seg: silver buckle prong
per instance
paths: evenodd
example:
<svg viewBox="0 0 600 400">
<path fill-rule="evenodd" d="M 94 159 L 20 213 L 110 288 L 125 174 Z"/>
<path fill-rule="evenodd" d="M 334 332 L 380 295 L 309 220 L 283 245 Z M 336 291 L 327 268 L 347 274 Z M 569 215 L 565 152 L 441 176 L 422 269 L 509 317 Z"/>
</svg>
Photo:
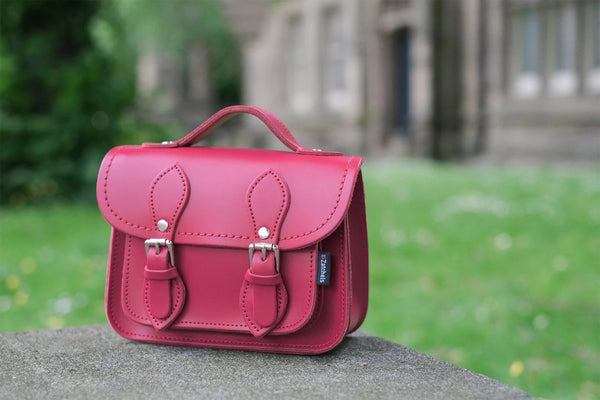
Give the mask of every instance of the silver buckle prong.
<svg viewBox="0 0 600 400">
<path fill-rule="evenodd" d="M 262 250 L 262 260 L 266 260 L 266 251 L 273 251 L 275 258 L 275 269 L 278 274 L 279 272 L 279 248 L 277 245 L 269 243 L 253 243 L 249 245 L 249 267 L 251 270 L 252 264 L 253 254 L 256 249 Z"/>
<path fill-rule="evenodd" d="M 173 242 L 167 239 L 149 239 L 145 241 L 145 251 L 147 256 L 150 246 L 155 246 L 156 255 L 160 253 L 160 246 L 166 246 L 170 257 L 171 265 L 173 266 L 175 265 L 174 261 Z"/>
</svg>

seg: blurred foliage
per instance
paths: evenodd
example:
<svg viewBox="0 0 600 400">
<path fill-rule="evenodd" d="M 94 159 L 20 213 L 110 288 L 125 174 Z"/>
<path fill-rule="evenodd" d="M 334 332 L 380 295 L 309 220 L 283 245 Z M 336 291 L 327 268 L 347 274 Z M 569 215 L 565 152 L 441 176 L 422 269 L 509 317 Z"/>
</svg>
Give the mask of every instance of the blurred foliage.
<svg viewBox="0 0 600 400">
<path fill-rule="evenodd" d="M 0 3 L 2 22 L 0 26 L 0 108 L 2 143 L 0 158 L 2 203 L 18 204 L 43 201 L 53 198 L 68 200 L 85 198 L 96 178 L 97 168 L 102 155 L 112 146 L 119 131 L 119 120 L 124 111 L 133 104 L 135 90 L 133 60 L 126 49 L 119 49 L 123 32 L 116 13 L 101 2 L 43 1 L 4 1 Z M 113 47 L 101 46 L 95 38 L 92 27 L 101 23 L 110 28 Z M 116 50 L 121 57 L 113 57 Z"/>
<path fill-rule="evenodd" d="M 182 135 L 172 129 L 142 121 L 133 111 L 136 99 L 136 57 L 145 49 L 154 46 L 161 54 L 183 64 L 188 49 L 198 42 L 207 48 L 215 99 L 218 105 L 236 102 L 239 98 L 239 50 L 216 0 L 188 1 L 165 1 L 117 0 L 108 2 L 88 1 L 44 0 L 34 1 L 7 0 L 0 2 L 0 138 L 0 204 L 16 205 L 62 201 L 93 201 L 93 189 L 100 160 L 109 148 L 121 143 L 135 143 L 168 139 Z"/>
</svg>

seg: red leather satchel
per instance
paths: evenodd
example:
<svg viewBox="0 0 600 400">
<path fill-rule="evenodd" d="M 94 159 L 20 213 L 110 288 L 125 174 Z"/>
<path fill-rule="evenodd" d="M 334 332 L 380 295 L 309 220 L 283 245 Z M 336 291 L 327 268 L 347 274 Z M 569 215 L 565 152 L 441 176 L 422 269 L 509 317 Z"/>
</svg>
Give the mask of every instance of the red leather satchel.
<svg viewBox="0 0 600 400">
<path fill-rule="evenodd" d="M 118 147 L 111 150 L 102 161 L 97 184 L 97 198 L 101 212 L 112 228 L 106 288 L 106 309 L 109 323 L 122 337 L 153 343 L 301 354 L 317 354 L 332 350 L 348 334 L 360 326 L 366 314 L 368 298 L 368 255 L 364 194 L 360 168 L 363 159 L 334 152 L 307 149 L 299 145 L 282 122 L 267 110 L 246 106 L 232 106 L 218 112 L 179 141 Z M 292 152 L 252 149 L 192 147 L 231 117 L 245 112 L 259 118 Z"/>
</svg>

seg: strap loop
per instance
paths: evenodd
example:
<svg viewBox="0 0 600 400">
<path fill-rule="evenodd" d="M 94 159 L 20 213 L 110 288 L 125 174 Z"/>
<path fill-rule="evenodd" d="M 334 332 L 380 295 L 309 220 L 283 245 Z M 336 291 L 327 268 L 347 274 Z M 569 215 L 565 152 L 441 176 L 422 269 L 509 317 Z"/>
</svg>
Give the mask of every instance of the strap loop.
<svg viewBox="0 0 600 400">
<path fill-rule="evenodd" d="M 266 276 L 253 274 L 251 271 L 247 271 L 245 277 L 246 281 L 252 284 L 263 286 L 276 286 L 282 283 L 282 279 L 281 274 L 277 272 L 275 275 Z"/>
<path fill-rule="evenodd" d="M 144 271 L 144 278 L 151 280 L 169 280 L 177 278 L 179 276 L 176 268 L 172 267 L 168 269 L 164 270 L 151 270 L 146 267 Z"/>
</svg>

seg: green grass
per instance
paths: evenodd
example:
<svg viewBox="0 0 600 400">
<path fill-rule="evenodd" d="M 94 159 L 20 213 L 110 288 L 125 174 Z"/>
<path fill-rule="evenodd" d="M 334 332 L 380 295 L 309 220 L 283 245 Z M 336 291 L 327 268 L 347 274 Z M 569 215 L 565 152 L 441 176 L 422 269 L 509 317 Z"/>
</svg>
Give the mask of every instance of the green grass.
<svg viewBox="0 0 600 400">
<path fill-rule="evenodd" d="M 365 167 L 371 266 L 370 309 L 362 329 L 521 388 L 535 396 L 557 399 L 600 399 L 600 238 L 600 169 L 474 168 L 413 163 L 409 164 L 376 164 Z M 11 331 L 104 322 L 103 296 L 109 229 L 95 209 L 60 207 L 47 209 L 5 209 L 0 212 L 0 331 Z"/>
<path fill-rule="evenodd" d="M 54 207 L 46 209 L 2 209 L 0 213 L 0 302 L 0 331 L 15 331 L 79 325 L 102 322 L 106 322 L 103 306 L 104 288 L 110 229 L 96 208 Z"/>
</svg>

